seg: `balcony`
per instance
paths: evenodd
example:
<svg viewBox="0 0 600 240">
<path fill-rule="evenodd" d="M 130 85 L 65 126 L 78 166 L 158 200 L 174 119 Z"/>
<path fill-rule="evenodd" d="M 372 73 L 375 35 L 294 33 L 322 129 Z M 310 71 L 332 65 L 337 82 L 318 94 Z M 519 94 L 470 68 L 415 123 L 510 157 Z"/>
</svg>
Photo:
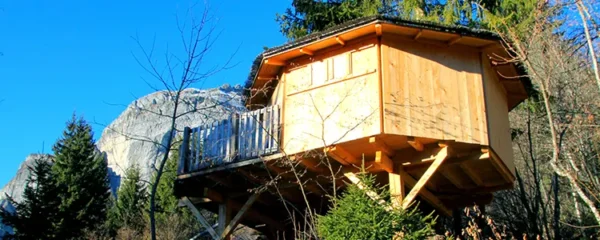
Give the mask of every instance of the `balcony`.
<svg viewBox="0 0 600 240">
<path fill-rule="evenodd" d="M 274 154 L 280 151 L 279 143 L 281 134 L 280 113 L 280 108 L 277 104 L 262 109 L 231 115 L 227 119 L 202 126 L 194 128 L 185 127 L 184 131 L 183 140 L 180 150 L 180 161 L 178 174 L 182 175 L 201 171 L 241 162 L 259 159 L 261 157 Z"/>
</svg>

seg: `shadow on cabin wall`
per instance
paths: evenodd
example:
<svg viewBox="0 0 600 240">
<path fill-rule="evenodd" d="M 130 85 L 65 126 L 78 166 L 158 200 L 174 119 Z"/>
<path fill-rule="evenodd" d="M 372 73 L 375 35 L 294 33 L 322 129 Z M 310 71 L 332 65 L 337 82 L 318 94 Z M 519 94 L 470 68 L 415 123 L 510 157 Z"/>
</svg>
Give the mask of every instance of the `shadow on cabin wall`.
<svg viewBox="0 0 600 240">
<path fill-rule="evenodd" d="M 433 45 L 409 43 L 399 43 L 384 39 L 383 54 L 382 58 L 383 78 L 384 130 L 388 133 L 448 140 L 453 140 L 481 144 L 487 144 L 487 131 L 480 57 L 478 52 L 468 52 L 463 49 L 445 48 Z"/>
</svg>

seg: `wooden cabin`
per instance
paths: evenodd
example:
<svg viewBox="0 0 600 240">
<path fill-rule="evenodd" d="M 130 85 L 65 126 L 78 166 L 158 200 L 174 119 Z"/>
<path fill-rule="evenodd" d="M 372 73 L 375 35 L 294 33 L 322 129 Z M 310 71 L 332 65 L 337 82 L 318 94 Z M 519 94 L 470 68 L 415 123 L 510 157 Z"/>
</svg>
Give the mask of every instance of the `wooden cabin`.
<svg viewBox="0 0 600 240">
<path fill-rule="evenodd" d="M 458 207 L 490 203 L 493 192 L 514 187 L 515 171 L 508 112 L 528 97 L 531 85 L 518 66 L 504 60 L 508 57 L 496 33 L 453 26 L 447 26 L 382 17 L 370 17 L 356 20 L 266 51 L 257 58 L 249 78 L 246 105 L 249 111 L 208 126 L 189 126 L 185 134 L 176 193 L 191 209 L 204 208 L 219 214 L 220 229 L 212 231 L 217 235 L 228 235 L 239 222 L 273 236 L 291 230 L 290 210 L 300 215 L 308 205 L 320 214 L 328 209 L 327 195 L 347 184 L 360 184 L 355 174 L 363 166 L 383 184 L 389 184 L 394 203 L 399 207 L 406 207 L 415 200 L 445 216 Z M 331 179 L 331 169 L 340 174 Z M 259 194 L 248 189 L 263 189 Z"/>
</svg>

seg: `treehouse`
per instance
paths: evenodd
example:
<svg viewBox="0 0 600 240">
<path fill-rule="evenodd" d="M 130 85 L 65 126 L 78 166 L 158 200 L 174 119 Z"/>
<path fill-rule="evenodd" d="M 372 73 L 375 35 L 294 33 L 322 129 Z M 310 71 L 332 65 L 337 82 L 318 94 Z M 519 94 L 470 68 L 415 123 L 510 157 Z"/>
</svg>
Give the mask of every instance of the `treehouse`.
<svg viewBox="0 0 600 240">
<path fill-rule="evenodd" d="M 423 208 L 435 209 L 438 214 L 449 215 L 458 207 L 490 203 L 493 192 L 512 187 L 515 177 L 508 112 L 529 96 L 531 84 L 517 65 L 510 61 L 498 35 L 487 31 L 382 17 L 370 17 L 349 22 L 266 51 L 256 59 L 247 84 L 246 103 L 248 110 L 207 126 L 191 126 L 185 130 L 178 176 L 175 187 L 176 195 L 194 211 L 202 207 L 218 214 L 218 229 L 208 228 L 213 237 L 228 236 L 239 222 L 273 236 L 292 231 L 294 211 L 297 217 L 307 209 L 324 214 L 328 207 L 327 195 L 344 188 L 348 184 L 362 184 L 355 174 L 362 169 L 377 176 L 378 183 L 388 184 L 394 205 L 405 208 L 415 201 L 420 201 Z M 212 224 L 196 214 L 205 227 Z"/>
</svg>

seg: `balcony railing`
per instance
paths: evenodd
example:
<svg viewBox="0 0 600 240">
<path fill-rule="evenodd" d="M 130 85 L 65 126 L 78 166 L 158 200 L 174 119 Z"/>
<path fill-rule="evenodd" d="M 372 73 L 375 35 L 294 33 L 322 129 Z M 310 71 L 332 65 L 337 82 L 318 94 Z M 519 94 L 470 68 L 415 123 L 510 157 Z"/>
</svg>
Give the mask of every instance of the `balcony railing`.
<svg viewBox="0 0 600 240">
<path fill-rule="evenodd" d="M 265 108 L 239 114 L 233 114 L 227 119 L 207 125 L 194 128 L 185 128 L 180 154 L 179 174 L 188 173 L 231 163 L 257 158 L 263 156 L 279 152 L 280 132 L 280 111 L 279 106 L 275 105 Z"/>
</svg>

